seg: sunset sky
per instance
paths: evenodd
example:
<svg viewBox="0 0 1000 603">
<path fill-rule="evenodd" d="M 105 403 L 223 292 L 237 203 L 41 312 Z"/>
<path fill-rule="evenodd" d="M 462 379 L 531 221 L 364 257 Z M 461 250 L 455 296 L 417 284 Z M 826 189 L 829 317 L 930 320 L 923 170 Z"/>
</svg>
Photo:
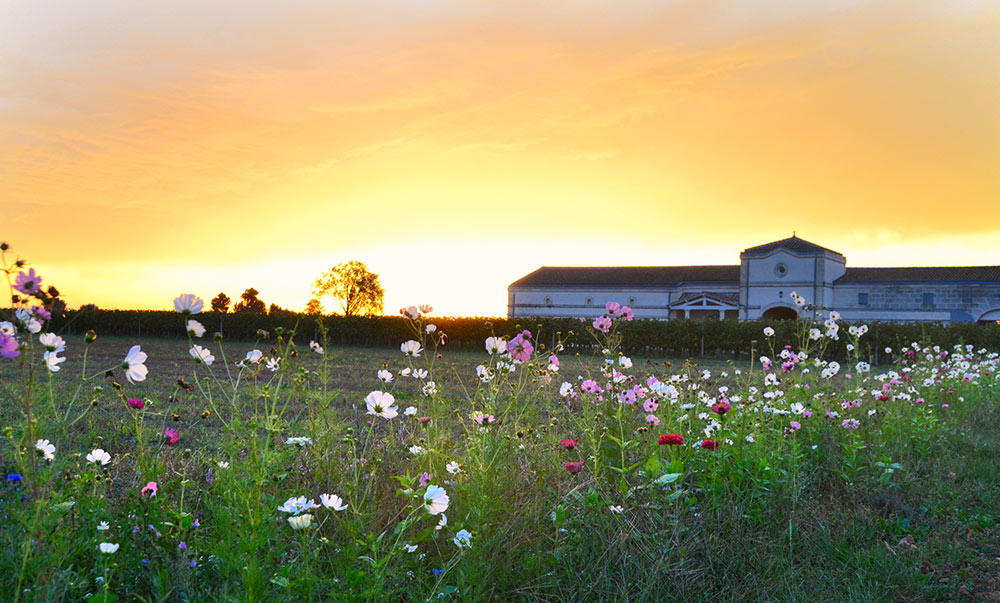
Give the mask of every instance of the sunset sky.
<svg viewBox="0 0 1000 603">
<path fill-rule="evenodd" d="M 62 291 L 69 305 L 167 309 L 176 295 L 188 291 L 208 300 L 221 290 L 234 299 L 252 285 L 265 302 L 301 310 L 315 278 L 334 264 L 357 258 L 382 277 L 388 314 L 410 303 L 429 303 L 446 315 L 505 315 L 507 284 L 542 265 L 629 265 L 736 264 L 742 248 L 797 234 L 846 254 L 849 266 L 1000 264 L 1000 4 L 994 1 L 898 2 L 823 1 L 511 2 L 145 2 L 0 1 L 0 237 Z"/>
</svg>

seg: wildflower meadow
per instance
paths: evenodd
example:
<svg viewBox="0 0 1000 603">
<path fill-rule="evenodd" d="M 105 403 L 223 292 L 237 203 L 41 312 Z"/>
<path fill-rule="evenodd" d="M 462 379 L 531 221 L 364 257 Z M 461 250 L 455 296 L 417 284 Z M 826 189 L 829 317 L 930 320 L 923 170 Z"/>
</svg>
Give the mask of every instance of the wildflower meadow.
<svg viewBox="0 0 1000 603">
<path fill-rule="evenodd" d="M 411 334 L 389 353 L 333 346 L 323 322 L 306 336 L 287 328 L 262 329 L 254 343 L 230 342 L 198 319 L 206 302 L 187 292 L 173 299 L 177 329 L 172 339 L 110 339 L 92 331 L 72 336 L 47 329 L 59 291 L 3 244 L 3 264 L 13 304 L 0 313 L 0 599 L 5 601 L 428 600 L 660 601 L 664 600 L 917 601 L 1000 598 L 1000 357 L 994 349 L 920 341 L 879 348 L 879 365 L 865 324 L 843 324 L 835 310 L 818 308 L 796 295 L 807 316 L 785 340 L 762 322 L 758 347 L 749 360 L 713 361 L 628 357 L 621 329 L 634 318 L 630 307 L 610 302 L 600 318 L 582 320 L 573 332 L 543 333 L 527 324 L 490 335 L 475 351 L 454 352 L 428 304 L 400 309 Z"/>
</svg>

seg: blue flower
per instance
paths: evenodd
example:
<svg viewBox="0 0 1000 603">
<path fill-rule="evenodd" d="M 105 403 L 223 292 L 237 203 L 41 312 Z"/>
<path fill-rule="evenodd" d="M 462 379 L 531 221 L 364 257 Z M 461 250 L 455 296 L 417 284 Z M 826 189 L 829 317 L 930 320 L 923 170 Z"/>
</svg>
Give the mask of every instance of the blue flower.
<svg viewBox="0 0 1000 603">
<path fill-rule="evenodd" d="M 435 575 L 439 575 L 444 573 L 444 570 L 442 569 L 433 568 L 432 571 Z"/>
<path fill-rule="evenodd" d="M 23 476 L 19 474 L 15 473 L 12 473 L 7 475 L 6 480 L 12 482 L 20 482 L 23 480 Z"/>
</svg>

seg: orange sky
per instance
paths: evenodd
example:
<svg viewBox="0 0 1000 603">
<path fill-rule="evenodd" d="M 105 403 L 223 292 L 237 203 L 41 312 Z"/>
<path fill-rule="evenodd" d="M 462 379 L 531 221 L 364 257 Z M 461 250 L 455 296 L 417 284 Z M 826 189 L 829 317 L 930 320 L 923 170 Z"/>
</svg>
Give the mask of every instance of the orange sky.
<svg viewBox="0 0 1000 603">
<path fill-rule="evenodd" d="M 381 275 L 389 314 L 403 304 L 431 302 L 441 314 L 504 315 L 507 284 L 541 265 L 650 265 L 736 263 L 741 249 L 792 234 L 843 252 L 851 265 L 1000 264 L 1000 5 L 993 2 L 662 2 L 446 2 L 384 2 L 372 10 L 351 2 L 188 2 L 0 2 L 0 234 L 75 306 L 168 308 L 178 292 L 194 292 L 207 300 L 222 290 L 233 298 L 252 285 L 266 302 L 300 310 L 317 275 L 337 263 L 357 258 Z"/>
</svg>

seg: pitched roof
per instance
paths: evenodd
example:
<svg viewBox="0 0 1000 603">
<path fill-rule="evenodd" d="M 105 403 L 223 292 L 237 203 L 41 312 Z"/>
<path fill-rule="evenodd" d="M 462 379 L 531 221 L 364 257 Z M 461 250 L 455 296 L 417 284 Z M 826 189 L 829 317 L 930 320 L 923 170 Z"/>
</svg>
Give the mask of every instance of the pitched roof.
<svg viewBox="0 0 1000 603">
<path fill-rule="evenodd" d="M 829 252 L 841 255 L 840 253 L 805 240 L 794 235 L 788 238 L 745 249 L 742 254 L 760 254 L 767 253 L 780 248 L 792 251 L 807 252 Z"/>
<path fill-rule="evenodd" d="M 683 294 L 676 300 L 671 303 L 674 305 L 681 304 L 704 297 L 711 298 L 721 302 L 729 303 L 735 305 L 739 303 L 739 293 L 698 292 L 688 292 Z"/>
<path fill-rule="evenodd" d="M 957 281 L 990 282 L 1000 281 L 1000 266 L 964 266 L 960 267 L 861 267 L 847 268 L 846 273 L 836 281 L 837 283 L 850 282 L 896 282 L 937 281 L 950 282 Z"/>
<path fill-rule="evenodd" d="M 572 286 L 577 285 L 613 287 L 618 286 L 672 286 L 687 282 L 705 282 L 738 284 L 740 265 L 710 265 L 708 266 L 672 266 L 658 267 L 654 266 L 606 267 L 542 267 L 511 284 L 511 286 Z"/>
</svg>

